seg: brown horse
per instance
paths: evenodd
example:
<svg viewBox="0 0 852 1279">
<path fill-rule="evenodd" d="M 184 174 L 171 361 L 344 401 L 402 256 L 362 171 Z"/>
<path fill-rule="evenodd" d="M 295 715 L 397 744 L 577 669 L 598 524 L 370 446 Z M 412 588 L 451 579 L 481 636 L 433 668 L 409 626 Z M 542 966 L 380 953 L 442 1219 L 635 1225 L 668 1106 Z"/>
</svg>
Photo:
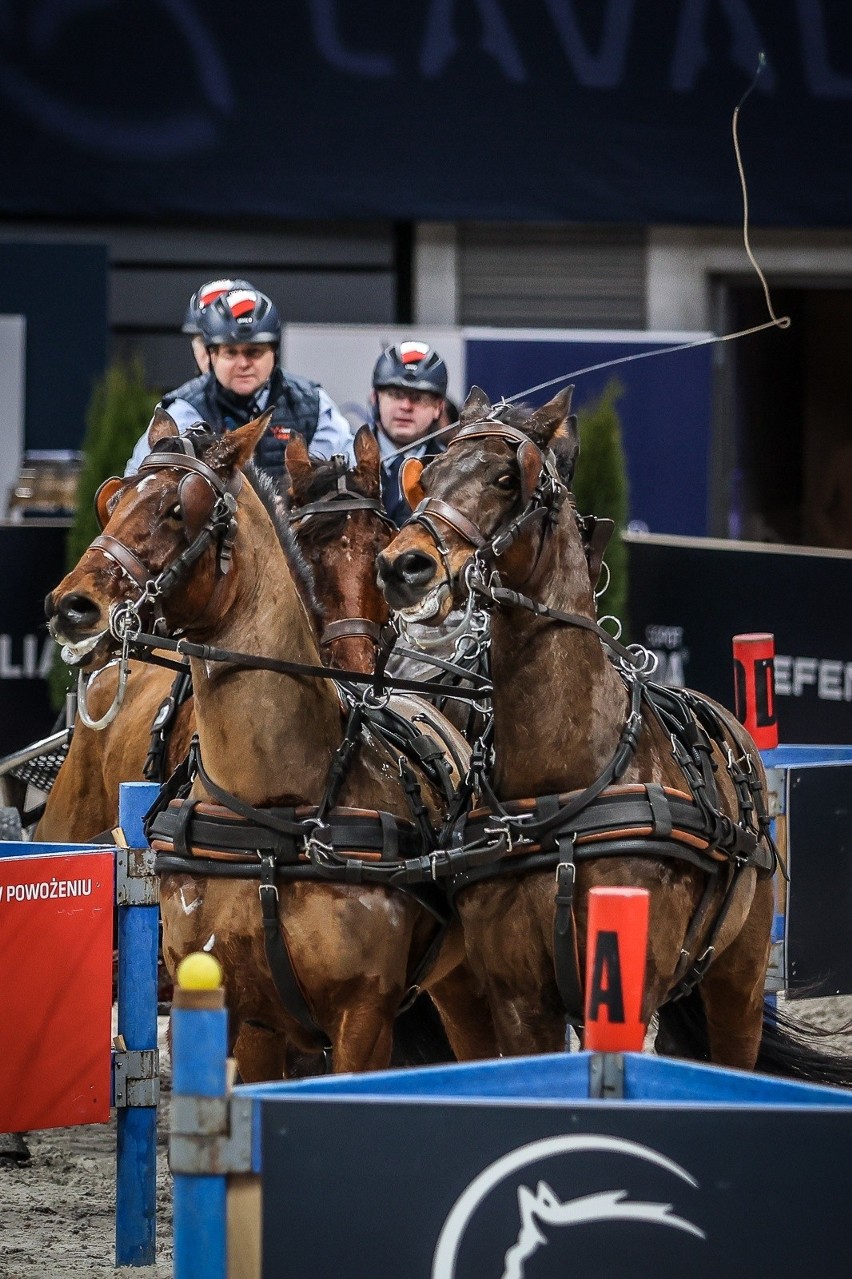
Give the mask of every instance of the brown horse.
<svg viewBox="0 0 852 1279">
<path fill-rule="evenodd" d="M 290 489 L 285 505 L 298 546 L 311 572 L 298 574 L 303 597 L 321 611 L 323 627 L 321 651 L 326 664 L 369 673 L 373 668 L 380 627 L 388 620 L 388 607 L 375 581 L 375 559 L 393 537 L 394 527 L 383 513 L 380 501 L 380 457 L 377 443 L 370 429 L 364 426 L 355 438 L 356 466 L 347 471 L 339 459 L 325 462 L 310 459 L 302 437 L 295 435 L 287 443 L 286 458 Z M 34 838 L 39 840 L 83 842 L 118 825 L 118 795 L 121 782 L 142 780 L 155 716 L 170 693 L 174 677 L 170 670 L 134 661 L 119 716 L 99 731 L 77 721 L 69 750 L 51 790 Z M 186 756 L 196 725 L 192 697 L 178 705 L 164 744 L 164 775 L 169 775 Z M 98 720 L 114 702 L 118 681 L 117 665 L 106 666 L 92 681 L 88 697 L 90 715 Z"/>
<path fill-rule="evenodd" d="M 755 744 L 727 711 L 693 695 L 678 700 L 646 683 L 638 656 L 620 646 L 598 626 L 583 535 L 568 488 L 579 448 L 568 390 L 536 411 L 493 407 L 476 387 L 464 407 L 461 430 L 445 452 L 427 466 L 408 461 L 402 483 L 415 515 L 379 560 L 379 578 L 391 606 L 413 620 L 438 622 L 472 590 L 492 606 L 493 767 L 482 781 L 489 812 L 469 818 L 466 838 L 482 850 L 490 837 L 500 861 L 476 873 L 459 873 L 453 880 L 470 962 L 487 991 L 502 1054 L 558 1051 L 564 1045 L 566 1006 L 579 1025 L 588 894 L 594 885 L 640 886 L 650 892 L 650 933 L 644 1008 L 645 1022 L 677 992 L 691 1004 L 698 979 L 712 1061 L 752 1070 L 766 1044 L 763 999 L 773 913 L 773 854 L 763 802 L 765 777 Z"/>
<path fill-rule="evenodd" d="M 154 589 L 166 627 L 202 644 L 317 667 L 319 658 L 315 624 L 297 588 L 288 533 L 275 518 L 275 501 L 260 481 L 245 482 L 244 470 L 265 427 L 265 418 L 198 446 L 198 457 L 184 457 L 173 422 L 164 413 L 155 420 L 148 438 L 161 453 L 134 478 L 116 482 L 101 499 L 107 517 L 104 532 L 47 600 L 47 613 L 54 638 L 98 664 L 117 648 L 109 630 L 111 609 L 138 599 L 140 583 L 170 582 L 165 595 Z M 205 947 L 221 960 L 235 1037 L 234 1054 L 244 1080 L 281 1077 L 288 1042 L 309 1053 L 317 1048 L 317 1034 L 298 1012 L 299 991 L 315 1028 L 331 1042 L 335 1070 L 364 1070 L 388 1065 L 394 1017 L 403 994 L 437 934 L 433 915 L 413 896 L 383 885 L 300 877 L 280 879 L 262 899 L 277 902 L 272 948 L 284 949 L 292 966 L 296 1006 L 283 1004 L 271 970 L 256 878 L 248 878 L 256 860 L 250 853 L 234 876 L 214 874 L 207 858 L 198 862 L 204 873 L 165 872 L 160 880 L 165 960 L 171 973 L 184 955 Z M 191 657 L 200 756 L 205 771 L 193 783 L 191 798 L 202 806 L 192 818 L 214 821 L 220 810 L 206 801 L 226 791 L 233 806 L 290 812 L 289 827 L 304 832 L 298 843 L 310 852 L 314 819 L 300 815 L 323 803 L 332 762 L 339 758 L 345 736 L 338 695 L 329 681 L 215 663 Z M 417 831 L 399 757 L 371 733 L 355 752 L 328 819 L 357 824 L 366 814 L 374 838 L 412 841 Z M 422 984 L 434 998 L 457 1056 L 488 1056 L 494 1044 L 488 1011 L 473 987 L 458 926 L 450 927 Z M 441 801 L 421 773 L 419 791 L 429 812 L 439 817 Z M 298 856 L 292 865 L 310 871 L 313 865 Z M 117 567 L 116 554 L 135 571 Z"/>
</svg>

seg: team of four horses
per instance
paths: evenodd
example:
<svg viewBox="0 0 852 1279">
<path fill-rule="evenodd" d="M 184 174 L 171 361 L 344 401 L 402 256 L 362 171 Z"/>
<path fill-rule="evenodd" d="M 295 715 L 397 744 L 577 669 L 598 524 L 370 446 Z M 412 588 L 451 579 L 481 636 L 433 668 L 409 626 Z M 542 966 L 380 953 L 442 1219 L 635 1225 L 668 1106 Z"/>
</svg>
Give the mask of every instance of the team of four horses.
<svg viewBox="0 0 852 1279">
<path fill-rule="evenodd" d="M 378 446 L 366 427 L 355 438 L 357 466 L 312 461 L 298 436 L 287 447 L 288 494 L 283 496 L 249 465 L 267 418 L 229 433 L 179 435 L 168 414 L 157 413 L 149 432 L 151 453 L 135 478 L 108 480 L 95 499 L 102 532 L 45 603 L 51 632 L 83 674 L 84 714 L 51 794 L 37 837 L 85 840 L 115 825 L 119 781 L 141 777 L 158 706 L 152 758 L 168 777 L 146 826 L 161 876 L 163 954 L 170 972 L 192 950 L 211 950 L 222 964 L 238 1070 L 245 1081 L 278 1078 L 324 1050 L 337 1071 L 378 1069 L 390 1063 L 396 1014 L 418 989 L 429 993 L 459 1060 L 562 1050 L 569 1020 L 581 1030 L 586 902 L 594 884 L 642 886 L 651 894 L 644 1016 L 659 1015 L 658 1047 L 734 1067 L 771 1069 L 839 1082 L 852 1081 L 852 1068 L 763 1013 L 777 861 L 769 830 L 762 765 L 755 746 L 729 712 L 704 698 L 651 683 L 640 651 L 624 647 L 596 621 L 595 592 L 607 522 L 579 517 L 569 490 L 579 448 L 568 390 L 537 410 L 494 406 L 474 387 L 448 449 L 428 465 L 406 461 L 400 476 L 414 515 L 398 534 L 380 509 Z M 488 621 L 488 678 L 450 661 L 438 666 L 442 704 L 492 704 L 469 746 L 449 721 L 417 696 L 418 682 L 386 676 L 389 605 L 407 627 L 443 623 L 452 609 Z M 175 669 L 189 664 L 192 698 L 169 696 Z"/>
</svg>

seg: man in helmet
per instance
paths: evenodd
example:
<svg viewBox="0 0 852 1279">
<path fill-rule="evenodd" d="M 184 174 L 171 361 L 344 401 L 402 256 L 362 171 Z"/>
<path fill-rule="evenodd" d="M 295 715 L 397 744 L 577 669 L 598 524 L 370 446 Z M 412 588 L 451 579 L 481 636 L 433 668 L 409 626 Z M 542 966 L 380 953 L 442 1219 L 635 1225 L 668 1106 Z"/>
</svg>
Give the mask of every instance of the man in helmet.
<svg viewBox="0 0 852 1279">
<path fill-rule="evenodd" d="M 352 436 L 349 424 L 323 389 L 316 383 L 282 370 L 278 359 L 281 325 L 277 309 L 268 296 L 251 287 L 235 287 L 217 296 L 199 313 L 199 331 L 212 363 L 209 371 L 163 397 L 159 407 L 170 413 L 182 434 L 201 421 L 219 433 L 240 426 L 271 407 L 271 422 L 257 448 L 254 461 L 277 480 L 283 475 L 285 443 L 294 429 L 304 435 L 311 454 L 327 458 L 339 453 L 354 461 Z M 128 475 L 135 474 L 148 451 L 147 431 L 139 440 L 124 471 Z"/>
<path fill-rule="evenodd" d="M 391 519 L 400 525 L 408 516 L 411 510 L 400 490 L 399 473 L 402 462 L 409 457 L 430 457 L 444 449 L 443 437 L 424 439 L 440 425 L 447 386 L 447 369 L 442 357 L 425 342 L 413 340 L 391 345 L 382 352 L 373 371 L 371 400 L 373 407 L 374 426 L 382 456 L 382 492 L 385 508 Z"/>
<path fill-rule="evenodd" d="M 188 303 L 181 331 L 191 336 L 191 342 L 193 355 L 201 375 L 208 373 L 210 366 L 210 358 L 200 330 L 200 319 L 203 312 L 216 298 L 236 288 L 255 288 L 248 280 L 224 278 L 209 281 L 194 292 Z"/>
</svg>

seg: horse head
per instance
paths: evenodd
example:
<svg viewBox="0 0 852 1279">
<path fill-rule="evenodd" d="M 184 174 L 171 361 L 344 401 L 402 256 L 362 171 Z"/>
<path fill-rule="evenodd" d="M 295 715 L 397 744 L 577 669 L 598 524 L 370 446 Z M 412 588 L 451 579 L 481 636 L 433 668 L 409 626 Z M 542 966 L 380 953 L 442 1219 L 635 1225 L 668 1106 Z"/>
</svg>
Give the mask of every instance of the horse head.
<svg viewBox="0 0 852 1279">
<path fill-rule="evenodd" d="M 377 441 L 369 427 L 363 425 L 354 439 L 356 466 L 349 470 L 343 457 L 326 460 L 310 458 L 303 436 L 294 433 L 286 447 L 286 464 L 290 487 L 289 498 L 290 522 L 302 553 L 313 570 L 317 595 L 323 601 L 325 621 L 320 643 L 330 665 L 369 672 L 374 668 L 381 627 L 388 621 L 388 606 L 376 583 L 376 557 L 387 547 L 397 530 L 383 511 L 380 493 L 380 455 Z"/>
<path fill-rule="evenodd" d="M 220 436 L 204 431 L 182 438 L 169 414 L 158 410 L 149 429 L 150 452 L 136 476 L 106 480 L 95 497 L 101 531 L 72 570 L 46 598 L 45 611 L 51 635 L 62 647 L 67 664 L 93 671 L 104 664 L 120 646 L 119 611 L 131 609 L 140 624 L 170 632 L 187 632 L 225 615 L 233 599 L 238 575 L 231 572 L 237 505 L 243 471 L 267 425 L 268 413 L 239 429 Z"/>
<path fill-rule="evenodd" d="M 571 387 L 535 411 L 490 404 L 484 393 L 475 386 L 463 407 L 460 430 L 446 450 L 426 467 L 419 460 L 409 459 L 401 470 L 401 484 L 414 515 L 378 561 L 379 582 L 390 605 L 410 621 L 438 623 L 465 600 L 467 568 L 476 561 L 487 572 L 498 566 L 502 581 L 517 588 L 526 583 L 538 565 L 550 526 L 557 520 L 579 449 L 575 418 L 570 413 Z"/>
</svg>

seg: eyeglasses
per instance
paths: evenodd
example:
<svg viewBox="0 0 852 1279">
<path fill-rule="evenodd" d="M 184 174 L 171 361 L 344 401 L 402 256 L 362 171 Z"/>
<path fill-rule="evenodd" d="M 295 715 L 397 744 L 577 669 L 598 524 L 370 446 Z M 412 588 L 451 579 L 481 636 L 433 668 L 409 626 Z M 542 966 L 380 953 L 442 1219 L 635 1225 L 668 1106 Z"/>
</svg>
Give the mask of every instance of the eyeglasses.
<svg viewBox="0 0 852 1279">
<path fill-rule="evenodd" d="M 213 348 L 218 358 L 229 362 L 244 358 L 253 361 L 257 361 L 274 349 L 272 345 L 265 344 L 241 346 L 221 345 Z"/>
<path fill-rule="evenodd" d="M 409 400 L 414 405 L 420 405 L 427 404 L 431 406 L 436 406 L 442 397 L 436 393 L 424 390 L 393 386 L 378 388 L 380 393 L 395 401 Z"/>
</svg>

